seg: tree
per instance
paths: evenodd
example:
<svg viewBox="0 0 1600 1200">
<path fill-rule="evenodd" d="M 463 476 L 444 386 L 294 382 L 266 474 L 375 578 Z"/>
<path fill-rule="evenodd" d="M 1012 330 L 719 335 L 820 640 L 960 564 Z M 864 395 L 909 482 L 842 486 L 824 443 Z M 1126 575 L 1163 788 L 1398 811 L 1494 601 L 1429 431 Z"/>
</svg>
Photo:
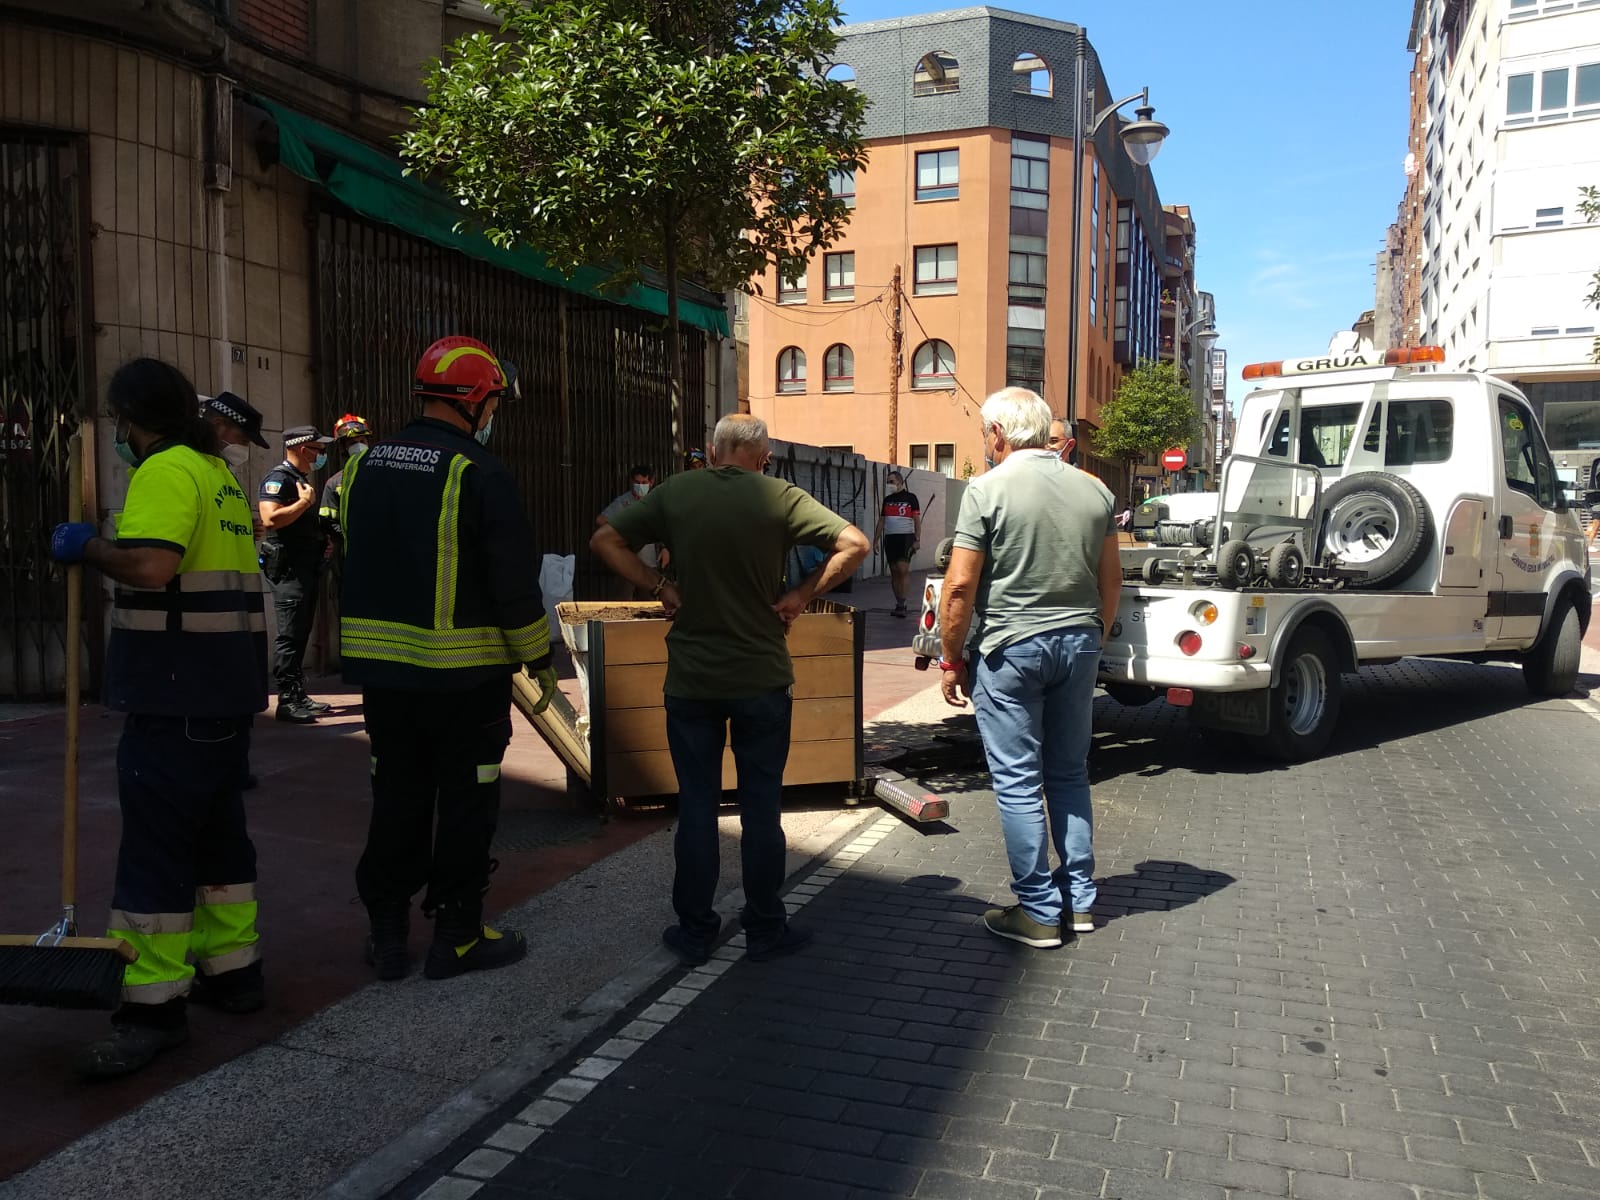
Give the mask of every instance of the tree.
<svg viewBox="0 0 1600 1200">
<path fill-rule="evenodd" d="M 464 36 L 429 70 L 426 101 L 403 140 L 404 157 L 437 177 L 496 244 L 531 246 L 562 272 L 595 266 L 618 288 L 639 281 L 648 267 L 658 268 L 666 282 L 674 457 L 681 457 L 682 367 L 678 320 L 679 280 L 687 273 L 716 288 L 746 288 L 772 264 L 789 278 L 800 273 L 812 254 L 838 240 L 850 217 L 849 207 L 831 191 L 830 172 L 856 170 L 866 162 L 861 132 L 867 100 L 850 84 L 824 78 L 842 12 L 831 0 L 485 0 L 503 23 L 500 33 Z"/>
<path fill-rule="evenodd" d="M 1593 186 L 1580 187 L 1579 211 L 1585 220 L 1591 222 L 1600 220 L 1600 188 Z M 1592 287 L 1585 299 L 1594 308 L 1600 308 L 1600 270 L 1596 270 L 1591 279 Z M 1592 347 L 1591 356 L 1592 361 L 1600 362 L 1600 337 L 1596 337 Z"/>
<path fill-rule="evenodd" d="M 1173 364 L 1143 360 L 1121 383 L 1114 398 L 1103 407 L 1101 428 L 1093 436 L 1096 452 L 1104 457 L 1124 459 L 1131 465 L 1148 453 L 1157 453 L 1170 447 L 1186 445 L 1199 435 L 1200 421 L 1189 389 L 1183 385 Z"/>
</svg>

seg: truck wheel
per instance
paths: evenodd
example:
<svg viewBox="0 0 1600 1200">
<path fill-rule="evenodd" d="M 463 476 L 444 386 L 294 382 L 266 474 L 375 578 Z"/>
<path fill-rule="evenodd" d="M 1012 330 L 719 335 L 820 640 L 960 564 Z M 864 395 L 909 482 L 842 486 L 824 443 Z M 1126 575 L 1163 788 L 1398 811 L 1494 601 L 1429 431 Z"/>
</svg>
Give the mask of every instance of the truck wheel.
<svg viewBox="0 0 1600 1200">
<path fill-rule="evenodd" d="M 1142 706 L 1157 698 L 1158 693 L 1155 688 L 1149 686 L 1116 682 L 1111 682 L 1102 685 L 1108 696 L 1118 704 L 1127 707 L 1137 707 Z"/>
<path fill-rule="evenodd" d="M 1523 667 L 1525 682 L 1534 695 L 1548 697 L 1565 696 L 1574 689 L 1579 669 L 1582 642 L 1579 616 L 1570 598 L 1564 596 L 1556 602 L 1548 622 L 1535 645 L 1525 653 Z"/>
<path fill-rule="evenodd" d="M 1380 588 L 1399 581 L 1411 573 L 1431 547 L 1433 530 L 1427 505 L 1420 492 L 1408 482 L 1393 475 L 1366 471 L 1335 481 L 1322 498 L 1326 515 L 1323 543 L 1325 553 L 1363 572 L 1362 586 Z"/>
<path fill-rule="evenodd" d="M 1269 554 L 1267 568 L 1267 579 L 1275 587 L 1290 589 L 1298 588 L 1303 581 L 1305 564 L 1304 557 L 1297 545 L 1292 542 L 1284 542 L 1273 547 Z"/>
<path fill-rule="evenodd" d="M 1152 587 L 1161 586 L 1164 580 L 1164 575 L 1159 558 L 1152 557 L 1145 560 L 1141 567 L 1140 573 L 1143 583 Z"/>
<path fill-rule="evenodd" d="M 1338 657 L 1329 636 L 1316 626 L 1299 629 L 1289 642 L 1278 682 L 1272 686 L 1269 698 L 1269 729 L 1266 735 L 1252 740 L 1256 748 L 1265 755 L 1292 763 L 1319 757 L 1331 739 L 1340 713 L 1342 686 Z"/>
<path fill-rule="evenodd" d="M 1221 586 L 1244 588 L 1255 575 L 1255 557 L 1249 543 L 1241 539 L 1227 541 L 1222 547 L 1217 562 L 1218 581 Z"/>
<path fill-rule="evenodd" d="M 937 544 L 934 558 L 935 568 L 942 573 L 948 569 L 954 546 L 954 538 L 944 538 Z"/>
</svg>

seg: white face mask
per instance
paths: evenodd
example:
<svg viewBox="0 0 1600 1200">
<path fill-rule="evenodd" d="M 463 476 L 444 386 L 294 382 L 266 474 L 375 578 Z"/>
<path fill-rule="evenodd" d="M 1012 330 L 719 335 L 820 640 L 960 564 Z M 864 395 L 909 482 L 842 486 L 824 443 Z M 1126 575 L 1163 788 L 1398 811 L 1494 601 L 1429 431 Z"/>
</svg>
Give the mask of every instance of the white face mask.
<svg viewBox="0 0 1600 1200">
<path fill-rule="evenodd" d="M 223 444 L 221 451 L 222 458 L 233 468 L 242 468 L 247 465 L 250 453 L 248 446 L 236 444 Z"/>
<path fill-rule="evenodd" d="M 632 494 L 637 498 L 643 499 L 650 491 L 651 485 L 647 482 L 633 482 L 631 485 Z"/>
<path fill-rule="evenodd" d="M 350 444 L 348 451 L 348 460 L 353 460 L 366 452 L 368 448 L 367 444 L 363 442 L 357 441 Z"/>
</svg>

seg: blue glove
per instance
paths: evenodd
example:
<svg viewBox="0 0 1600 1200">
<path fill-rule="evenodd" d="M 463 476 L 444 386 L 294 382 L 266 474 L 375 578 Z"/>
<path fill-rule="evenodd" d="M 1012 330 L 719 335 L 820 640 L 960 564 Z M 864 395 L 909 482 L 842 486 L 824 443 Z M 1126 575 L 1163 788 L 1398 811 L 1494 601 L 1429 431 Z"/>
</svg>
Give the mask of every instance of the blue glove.
<svg viewBox="0 0 1600 1200">
<path fill-rule="evenodd" d="M 58 524 L 52 534 L 50 553 L 53 560 L 67 564 L 77 564 L 82 562 L 86 545 L 90 540 L 98 535 L 97 526 L 88 522 L 71 522 Z"/>
</svg>

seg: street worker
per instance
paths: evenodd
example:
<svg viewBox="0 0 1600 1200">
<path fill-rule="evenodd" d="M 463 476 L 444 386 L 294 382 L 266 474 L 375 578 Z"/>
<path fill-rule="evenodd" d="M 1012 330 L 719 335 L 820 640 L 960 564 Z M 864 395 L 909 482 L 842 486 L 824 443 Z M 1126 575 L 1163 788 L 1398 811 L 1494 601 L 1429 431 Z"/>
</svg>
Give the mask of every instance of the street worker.
<svg viewBox="0 0 1600 1200">
<path fill-rule="evenodd" d="M 725 417 L 715 427 L 710 469 L 677 474 L 595 531 L 590 548 L 612 571 L 660 600 L 672 622 L 666 640 L 668 660 L 664 689 L 667 740 L 680 791 L 672 900 L 679 922 L 663 931 L 663 940 L 686 965 L 706 962 L 721 927 L 714 901 L 720 870 L 718 823 L 724 744 L 730 737 L 736 766 L 745 903 L 740 919 L 747 937 L 746 957 L 759 961 L 793 952 L 810 939 L 790 923 L 779 890 L 784 879 L 786 846 L 781 821 L 782 782 L 789 751 L 794 672 L 785 639 L 787 630 L 813 597 L 845 580 L 870 551 L 864 534 L 791 483 L 762 474 L 771 454 L 766 424 L 754 416 L 738 414 Z M 829 552 L 821 564 L 794 587 L 783 591 L 784 565 L 794 545 L 812 545 Z M 648 570 L 635 548 L 663 542 L 673 547 L 678 582 Z"/>
<path fill-rule="evenodd" d="M 319 518 L 330 543 L 329 564 L 330 588 L 334 596 L 338 597 L 343 555 L 343 535 L 339 520 L 339 511 L 344 480 L 350 464 L 368 449 L 372 435 L 370 426 L 364 418 L 348 412 L 336 421 L 333 428 L 333 440 L 340 464 L 339 469 L 324 483 L 319 504 Z"/>
<path fill-rule="evenodd" d="M 907 610 L 907 593 L 912 559 L 920 544 L 921 509 L 917 496 L 904 488 L 904 478 L 899 471 L 890 471 L 886 478 L 887 492 L 883 499 L 873 538 L 873 552 L 883 551 L 890 567 L 891 585 L 896 601 L 892 614 L 896 617 L 905 617 Z"/>
<path fill-rule="evenodd" d="M 512 676 L 526 664 L 542 695 L 536 713 L 546 707 L 557 689 L 532 528 L 508 468 L 485 448 L 500 405 L 516 395 L 514 372 L 479 341 L 454 335 L 432 343 L 417 365 L 413 388 L 422 413 L 392 438 L 377 442 L 346 468 L 341 517 L 346 546 L 340 611 L 343 678 L 362 687 L 365 722 L 371 745 L 372 813 L 366 845 L 356 870 L 357 889 L 371 922 L 366 955 L 382 980 L 406 975 L 411 898 L 423 889 L 422 911 L 436 922 L 423 973 L 431 980 L 511 965 L 527 952 L 523 935 L 483 924 L 483 905 L 494 863 L 489 854 L 499 812 L 501 763 L 511 735 Z"/>
<path fill-rule="evenodd" d="M 310 724 L 330 706 L 307 695 L 302 667 L 314 620 L 321 573 L 328 543 L 316 511 L 316 493 L 309 476 L 327 463 L 326 449 L 332 440 L 307 424 L 284 431 L 284 460 L 264 476 L 258 493 L 260 518 L 266 530 L 260 548 L 262 570 L 273 595 L 276 629 L 272 670 L 278 686 L 277 720 L 299 724 Z"/>
<path fill-rule="evenodd" d="M 186 999 L 198 974 L 205 998 L 231 1014 L 255 1012 L 265 1003 L 256 927 L 256 864 L 241 793 L 252 715 L 266 707 L 266 643 L 262 585 L 251 531 L 249 500 L 228 469 L 211 425 L 199 416 L 195 389 L 174 366 L 143 357 L 118 368 L 107 387 L 116 454 L 133 469 L 115 540 L 100 538 L 92 522 L 62 524 L 53 533 L 51 557 L 63 563 L 86 562 L 115 582 L 102 699 L 107 708 L 127 714 L 117 756 L 121 833 L 109 933 L 130 943 L 139 955 L 127 968 L 110 1035 L 84 1048 L 77 1066 L 94 1079 L 130 1073 L 187 1040 Z"/>
<path fill-rule="evenodd" d="M 973 704 L 991 775 L 1018 904 L 986 912 L 983 923 L 995 935 L 1036 947 L 1060 946 L 1063 933 L 1091 932 L 1096 894 L 1087 758 L 1091 735 L 1091 709 L 1103 631 L 1116 612 L 1122 579 L 1111 493 L 1093 477 L 1062 462 L 1058 452 L 1047 448 L 1050 410 L 1037 394 L 1015 386 L 995 393 L 981 407 L 981 432 L 989 471 L 971 481 L 962 498 L 951 559 L 944 576 L 940 615 L 942 691 L 950 705 Z M 1053 842 L 1062 867 L 1052 873 L 1049 854 Z"/>
<path fill-rule="evenodd" d="M 595 527 L 601 527 L 613 520 L 616 515 L 644 499 L 655 485 L 655 478 L 651 468 L 645 465 L 634 465 L 629 472 L 629 489 L 613 499 L 596 518 Z M 630 581 L 617 576 L 614 588 L 614 598 L 625 601 L 650 599 L 649 589 L 637 589 Z M 655 543 L 639 548 L 638 556 L 649 572 L 652 580 L 663 566 L 661 549 Z"/>
</svg>

